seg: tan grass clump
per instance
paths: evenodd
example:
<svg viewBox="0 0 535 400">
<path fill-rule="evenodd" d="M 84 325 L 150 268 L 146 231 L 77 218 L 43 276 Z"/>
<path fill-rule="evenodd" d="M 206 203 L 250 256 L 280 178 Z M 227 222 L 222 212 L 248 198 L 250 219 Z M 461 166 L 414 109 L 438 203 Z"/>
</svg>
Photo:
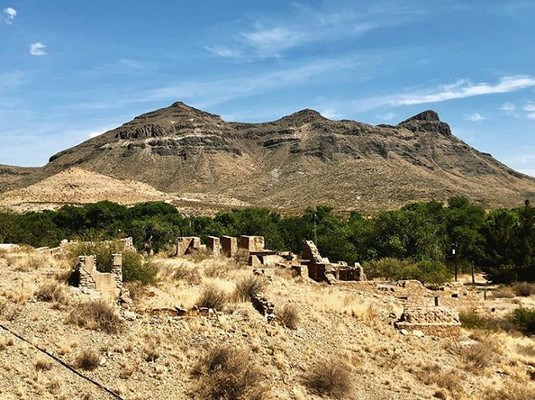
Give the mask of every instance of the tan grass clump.
<svg viewBox="0 0 535 400">
<path fill-rule="evenodd" d="M 204 308 L 202 307 L 218 310 L 222 310 L 228 300 L 228 296 L 225 291 L 214 285 L 206 285 L 203 289 L 195 305 L 200 308 Z"/>
<path fill-rule="evenodd" d="M 323 396 L 327 396 L 338 399 L 346 399 L 351 398 L 353 390 L 351 375 L 350 370 L 343 360 L 334 357 L 327 360 L 323 360 L 317 363 L 312 371 L 306 375 L 303 381 L 304 385 L 313 393 Z"/>
<path fill-rule="evenodd" d="M 75 362 L 77 367 L 86 370 L 92 370 L 96 369 L 99 365 L 100 361 L 100 356 L 95 350 L 89 349 L 85 349 L 76 356 Z"/>
<path fill-rule="evenodd" d="M 535 284 L 531 283 L 523 282 L 518 282 L 513 285 L 512 289 L 516 295 L 516 296 L 527 297 L 531 296 L 531 295 L 535 294 Z"/>
<path fill-rule="evenodd" d="M 260 371 L 249 356 L 243 351 L 228 347 L 221 347 L 210 350 L 195 366 L 192 373 L 198 380 L 197 391 L 199 398 L 210 400 L 261 400 L 265 398 L 268 390 L 263 383 L 263 377 Z"/>
<path fill-rule="evenodd" d="M 39 358 L 35 363 L 35 365 L 34 366 L 37 371 L 47 371 L 52 369 L 53 365 L 53 364 L 50 360 L 43 358 Z"/>
<path fill-rule="evenodd" d="M 90 301 L 80 304 L 75 308 L 71 312 L 67 319 L 67 322 L 87 329 L 96 330 L 114 334 L 120 332 L 122 328 L 122 324 L 117 314 L 112 306 L 103 301 L 99 300 L 100 301 Z"/>
<path fill-rule="evenodd" d="M 462 383 L 462 379 L 453 371 L 442 371 L 442 369 L 439 365 L 436 364 L 425 366 L 416 374 L 420 381 L 427 385 L 433 385 L 446 390 L 452 395 L 458 397 L 463 392 Z"/>
<path fill-rule="evenodd" d="M 533 400 L 535 397 L 535 390 L 533 386 L 523 385 L 514 383 L 510 383 L 499 389 L 489 389 L 482 397 L 483 399 L 488 400 Z"/>
<path fill-rule="evenodd" d="M 515 294 L 512 288 L 508 287 L 500 287 L 492 292 L 493 297 L 496 298 L 514 298 Z"/>
<path fill-rule="evenodd" d="M 68 304 L 69 302 L 69 298 L 66 293 L 63 285 L 59 283 L 55 282 L 50 282 L 43 285 L 36 291 L 35 296 L 38 301 L 55 303 Z"/>
<path fill-rule="evenodd" d="M 297 329 L 299 322 L 299 315 L 297 309 L 294 305 L 290 304 L 285 304 L 282 308 L 277 314 L 277 316 L 284 327 L 294 330 Z"/>
<path fill-rule="evenodd" d="M 266 289 L 267 283 L 266 279 L 258 276 L 251 275 L 240 280 L 236 285 L 233 297 L 236 301 L 250 301 L 254 296 L 258 295 Z"/>
</svg>

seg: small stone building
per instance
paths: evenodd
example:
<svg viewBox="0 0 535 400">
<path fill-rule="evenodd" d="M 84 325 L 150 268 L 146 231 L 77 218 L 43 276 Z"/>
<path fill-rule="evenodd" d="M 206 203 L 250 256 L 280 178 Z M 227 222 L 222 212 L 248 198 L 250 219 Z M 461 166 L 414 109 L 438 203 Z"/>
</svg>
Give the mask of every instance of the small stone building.
<svg viewBox="0 0 535 400">
<path fill-rule="evenodd" d="M 99 292 L 104 300 L 116 302 L 120 297 L 123 288 L 122 267 L 122 254 L 114 254 L 111 272 L 105 273 L 97 271 L 96 259 L 94 255 L 86 256 L 79 256 L 78 260 L 73 272 L 73 281 L 81 290 L 91 290 Z"/>
</svg>

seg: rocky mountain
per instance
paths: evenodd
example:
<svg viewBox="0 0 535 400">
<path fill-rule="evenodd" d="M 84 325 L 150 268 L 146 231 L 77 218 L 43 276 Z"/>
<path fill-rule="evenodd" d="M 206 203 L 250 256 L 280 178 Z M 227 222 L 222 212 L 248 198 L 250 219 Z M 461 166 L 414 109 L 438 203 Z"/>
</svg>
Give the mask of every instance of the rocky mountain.
<svg viewBox="0 0 535 400">
<path fill-rule="evenodd" d="M 370 211 L 396 207 L 415 200 L 445 200 L 454 195 L 465 195 L 487 207 L 520 205 L 525 198 L 535 198 L 535 179 L 516 172 L 494 159 L 491 155 L 477 151 L 453 135 L 449 126 L 433 111 L 425 111 L 396 125 L 372 125 L 348 120 L 332 121 L 313 110 L 306 109 L 272 122 L 262 123 L 226 122 L 219 117 L 178 102 L 167 107 L 141 115 L 119 127 L 52 156 L 46 166 L 20 176 L 16 182 L 17 186 L 27 186 L 73 167 L 77 167 L 119 179 L 142 181 L 161 191 L 184 197 L 198 197 L 198 206 L 218 204 L 218 199 L 225 198 L 227 205 L 232 203 L 271 207 L 291 211 L 318 204 L 329 204 L 340 210 L 356 209 Z"/>
</svg>

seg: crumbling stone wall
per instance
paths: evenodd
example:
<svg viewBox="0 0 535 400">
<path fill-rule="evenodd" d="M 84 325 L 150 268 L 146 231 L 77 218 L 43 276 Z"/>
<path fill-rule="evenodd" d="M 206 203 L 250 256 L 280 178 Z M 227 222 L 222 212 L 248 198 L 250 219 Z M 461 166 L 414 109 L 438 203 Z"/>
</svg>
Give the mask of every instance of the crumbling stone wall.
<svg viewBox="0 0 535 400">
<path fill-rule="evenodd" d="M 201 241 L 199 237 L 178 237 L 176 243 L 176 251 L 175 255 L 178 257 L 181 257 L 185 255 L 190 254 L 201 249 Z"/>
<path fill-rule="evenodd" d="M 208 236 L 207 238 L 206 245 L 207 249 L 211 252 L 212 255 L 217 257 L 221 255 L 222 251 L 221 241 L 220 238 L 213 236 Z"/>
<path fill-rule="evenodd" d="M 244 249 L 250 252 L 260 252 L 264 250 L 264 236 L 255 236 L 241 235 L 239 239 L 239 248 Z"/>
<path fill-rule="evenodd" d="M 94 255 L 86 256 L 79 256 L 78 261 L 75 267 L 74 272 L 78 278 L 78 287 L 83 290 L 94 290 L 100 292 L 105 300 L 117 301 L 120 297 L 123 285 L 122 276 L 122 254 L 113 254 L 113 265 L 110 273 L 104 273 L 97 271 L 96 259 Z"/>
<path fill-rule="evenodd" d="M 251 300 L 253 306 L 257 311 L 261 313 L 268 322 L 272 321 L 275 317 L 274 309 L 275 305 L 267 300 L 266 298 L 259 295 L 254 295 Z"/>
<path fill-rule="evenodd" d="M 221 242 L 222 250 L 223 254 L 228 257 L 233 257 L 236 255 L 238 248 L 237 239 L 236 237 L 228 236 L 222 236 L 221 238 Z"/>
<path fill-rule="evenodd" d="M 459 333 L 461 325 L 459 314 L 456 310 L 450 308 L 439 306 L 428 306 L 406 305 L 400 319 L 394 324 L 398 329 L 415 330 L 420 330 L 426 333 L 433 334 L 449 332 L 450 333 Z"/>
</svg>

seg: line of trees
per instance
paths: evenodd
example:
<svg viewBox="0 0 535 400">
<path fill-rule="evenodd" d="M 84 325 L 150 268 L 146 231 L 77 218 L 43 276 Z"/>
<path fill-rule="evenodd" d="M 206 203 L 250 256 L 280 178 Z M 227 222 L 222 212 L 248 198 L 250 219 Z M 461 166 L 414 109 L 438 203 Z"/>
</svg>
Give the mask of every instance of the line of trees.
<svg viewBox="0 0 535 400">
<path fill-rule="evenodd" d="M 138 249 L 160 251 L 173 242 L 177 236 L 195 235 L 204 239 L 209 235 L 264 235 L 268 248 L 301 252 L 302 239 L 316 239 L 322 254 L 334 261 L 363 262 L 388 258 L 451 266 L 453 262 L 451 251 L 452 244 L 456 244 L 456 258 L 462 269 L 468 271 L 474 266 L 488 274 L 496 282 L 535 281 L 535 211 L 527 200 L 524 206 L 512 209 L 499 209 L 488 212 L 463 197 L 453 197 L 445 204 L 436 201 L 412 203 L 396 210 L 383 211 L 369 218 L 356 211 L 345 217 L 335 214 L 330 207 L 322 206 L 307 209 L 301 216 L 283 216 L 267 209 L 249 208 L 220 213 L 213 217 L 185 217 L 171 205 L 160 202 L 150 202 L 128 207 L 106 201 L 78 207 L 65 206 L 55 211 L 32 212 L 20 214 L 0 210 L 0 242 L 22 243 L 34 246 L 55 246 L 63 239 L 110 239 L 118 237 L 132 236 Z"/>
</svg>

